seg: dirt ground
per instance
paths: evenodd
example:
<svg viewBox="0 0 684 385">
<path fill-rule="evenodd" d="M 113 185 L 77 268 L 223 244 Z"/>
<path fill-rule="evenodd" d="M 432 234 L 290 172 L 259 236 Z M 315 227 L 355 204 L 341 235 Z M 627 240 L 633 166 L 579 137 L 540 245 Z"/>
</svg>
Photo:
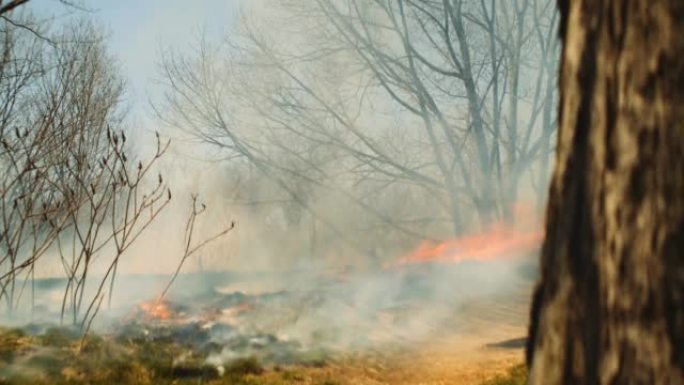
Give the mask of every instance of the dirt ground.
<svg viewBox="0 0 684 385">
<path fill-rule="evenodd" d="M 297 381 L 283 383 L 295 383 L 319 385 L 381 385 L 478 385 L 496 376 L 505 374 L 511 367 L 521 364 L 524 359 L 522 347 L 489 347 L 489 343 L 521 336 L 520 331 L 509 330 L 497 331 L 495 335 L 452 336 L 441 341 L 435 341 L 420 348 L 399 352 L 368 354 L 361 357 L 354 357 L 330 363 L 320 368 L 284 369 L 282 373 L 274 371 L 262 376 L 272 380 L 278 378 L 293 379 Z M 266 381 L 270 383 L 279 383 L 279 381 Z"/>
<path fill-rule="evenodd" d="M 514 292 L 502 297 L 475 304 L 464 313 L 468 318 L 466 325 L 452 335 L 422 343 L 404 351 L 370 353 L 361 357 L 351 357 L 347 360 L 331 363 L 322 368 L 310 368 L 297 373 L 302 384 L 378 385 L 478 385 L 498 375 L 504 375 L 511 367 L 524 363 L 523 339 L 527 332 L 528 304 L 530 286 L 521 286 Z"/>
</svg>

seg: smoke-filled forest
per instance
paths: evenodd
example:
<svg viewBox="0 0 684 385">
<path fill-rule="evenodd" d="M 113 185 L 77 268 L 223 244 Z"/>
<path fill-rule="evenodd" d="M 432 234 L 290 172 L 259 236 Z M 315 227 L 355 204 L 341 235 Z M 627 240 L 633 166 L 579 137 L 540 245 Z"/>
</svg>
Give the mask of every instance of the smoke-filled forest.
<svg viewBox="0 0 684 385">
<path fill-rule="evenodd" d="M 465 385 L 583 384 L 684 384 L 684 153 L 683 43 L 684 9 L 677 1 L 491 0 L 222 0 L 182 1 L 0 0 L 0 384 L 224 384 L 253 385 L 442 384 Z"/>
</svg>

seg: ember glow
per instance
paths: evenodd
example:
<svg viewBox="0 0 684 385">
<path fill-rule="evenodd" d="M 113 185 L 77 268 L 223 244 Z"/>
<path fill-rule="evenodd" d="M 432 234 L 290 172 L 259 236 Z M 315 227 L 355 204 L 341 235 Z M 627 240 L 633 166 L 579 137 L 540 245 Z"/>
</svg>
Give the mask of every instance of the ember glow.
<svg viewBox="0 0 684 385">
<path fill-rule="evenodd" d="M 506 227 L 502 225 L 498 225 L 486 232 L 467 236 L 439 243 L 424 241 L 414 250 L 397 261 L 395 266 L 432 262 L 437 263 L 457 263 L 465 261 L 489 261 L 501 258 L 508 258 L 526 254 L 540 246 L 543 236 L 543 232 L 539 230 L 535 231 L 521 231 Z"/>
<path fill-rule="evenodd" d="M 163 300 L 157 300 L 153 301 L 139 304 L 139 307 L 147 319 L 152 320 L 168 320 L 171 318 L 172 314 L 167 302 Z"/>
</svg>

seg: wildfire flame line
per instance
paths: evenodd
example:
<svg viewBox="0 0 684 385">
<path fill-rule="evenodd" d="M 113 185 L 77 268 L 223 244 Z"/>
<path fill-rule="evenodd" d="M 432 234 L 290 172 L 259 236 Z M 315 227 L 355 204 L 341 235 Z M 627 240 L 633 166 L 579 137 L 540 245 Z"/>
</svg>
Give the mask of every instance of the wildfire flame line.
<svg viewBox="0 0 684 385">
<path fill-rule="evenodd" d="M 543 238 L 543 231 L 521 231 L 501 226 L 495 226 L 489 231 L 483 233 L 463 237 L 439 243 L 424 241 L 415 249 L 395 262 L 393 266 L 398 266 L 431 262 L 436 263 L 458 263 L 464 261 L 487 261 L 516 256 L 533 250 L 539 246 Z"/>
</svg>

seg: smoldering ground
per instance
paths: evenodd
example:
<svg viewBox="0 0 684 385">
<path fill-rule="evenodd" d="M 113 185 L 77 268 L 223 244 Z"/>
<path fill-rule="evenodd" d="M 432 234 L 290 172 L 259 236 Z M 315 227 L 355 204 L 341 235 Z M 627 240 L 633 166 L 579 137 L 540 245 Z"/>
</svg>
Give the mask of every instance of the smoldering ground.
<svg viewBox="0 0 684 385">
<path fill-rule="evenodd" d="M 116 301 L 101 310 L 93 331 L 122 338 L 164 339 L 171 338 L 202 352 L 207 363 L 218 367 L 239 358 L 256 357 L 269 364 L 294 364 L 341 354 L 370 352 L 393 348 L 402 349 L 446 336 L 470 333 L 496 314 L 487 311 L 474 315 L 466 309 L 474 304 L 495 304 L 510 301 L 520 301 L 520 292 L 527 289 L 531 281 L 524 273 L 530 268 L 519 261 L 467 262 L 450 265 L 425 263 L 418 265 L 369 270 L 357 270 L 352 268 L 238 273 L 194 273 L 181 275 L 163 301 L 158 302 L 159 289 L 170 279 L 168 275 L 123 275 L 118 279 Z M 60 310 L 55 298 L 61 296 L 63 283 L 58 280 L 37 281 L 36 304 L 32 320 L 22 321 L 22 328 L 39 336 L 54 325 Z M 513 324 L 524 322 L 518 318 L 504 321 Z"/>
</svg>

